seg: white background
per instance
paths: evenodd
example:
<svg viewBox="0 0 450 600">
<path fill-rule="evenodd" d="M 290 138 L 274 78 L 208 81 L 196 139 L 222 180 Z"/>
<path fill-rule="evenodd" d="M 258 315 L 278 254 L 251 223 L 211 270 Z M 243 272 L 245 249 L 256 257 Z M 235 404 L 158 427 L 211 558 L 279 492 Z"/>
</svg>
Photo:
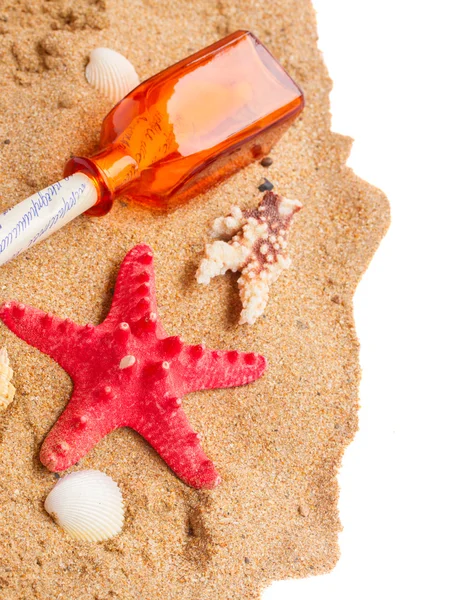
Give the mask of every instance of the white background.
<svg viewBox="0 0 450 600">
<path fill-rule="evenodd" d="M 363 376 L 361 391 L 360 432 L 347 450 L 339 478 L 341 488 L 340 513 L 344 529 L 340 537 L 341 560 L 330 575 L 277 583 L 264 593 L 264 600 L 293 600 L 450 599 L 450 526 L 449 464 L 450 396 L 448 378 L 450 371 L 449 215 L 450 195 L 450 2 L 446 0 L 313 0 L 318 14 L 319 44 L 334 84 L 331 100 L 334 130 L 355 138 L 349 165 L 363 178 L 385 191 L 391 203 L 392 225 L 354 297 L 357 328 L 360 339 Z"/>
</svg>

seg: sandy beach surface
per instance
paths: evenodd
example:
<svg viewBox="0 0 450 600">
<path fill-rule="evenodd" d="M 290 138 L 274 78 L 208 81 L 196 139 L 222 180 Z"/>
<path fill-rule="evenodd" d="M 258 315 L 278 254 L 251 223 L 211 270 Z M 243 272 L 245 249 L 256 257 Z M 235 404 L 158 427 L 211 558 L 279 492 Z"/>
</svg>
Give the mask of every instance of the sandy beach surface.
<svg viewBox="0 0 450 600">
<path fill-rule="evenodd" d="M 137 242 L 148 242 L 154 249 L 159 312 L 169 334 L 180 334 L 190 343 L 264 353 L 270 366 L 265 376 L 249 386 L 187 395 L 183 404 L 194 429 L 203 435 L 203 446 L 221 473 L 223 483 L 214 491 L 195 491 L 178 480 L 139 434 L 124 428 L 111 433 L 71 470 L 98 469 L 110 475 L 121 487 L 127 511 L 123 533 L 106 543 L 73 542 L 44 511 L 43 502 L 57 480 L 38 460 L 40 445 L 70 397 L 72 386 L 69 376 L 48 357 L 18 339 L 0 323 L 0 346 L 7 345 L 15 375 L 16 399 L 0 416 L 0 595 L 2 599 L 129 600 L 255 600 L 272 580 L 327 573 L 339 558 L 338 471 L 344 450 L 357 429 L 359 371 L 357 338 L 352 313 L 353 292 L 387 228 L 390 212 L 384 194 L 357 178 L 345 165 L 352 141 L 330 131 L 329 95 L 331 84 L 318 49 L 314 10 L 308 0 L 193 0 L 0 0 L 0 211 L 59 179 L 69 154 L 88 155 L 96 150 L 101 120 L 112 106 L 85 82 L 84 71 L 90 49 L 108 45 L 130 58 L 142 80 L 236 29 L 249 29 L 262 40 L 304 90 L 308 106 L 272 152 L 273 164 L 267 169 L 256 162 L 214 189 L 169 214 L 157 214 L 125 197 L 116 202 L 110 214 L 101 218 L 80 217 L 46 241 L 0 269 L 0 301 L 16 299 L 81 323 L 100 323 L 109 308 L 117 270 L 126 252 Z M 262 196 L 257 187 L 262 175 L 270 179 L 280 194 L 303 201 L 304 209 L 296 216 L 289 241 L 293 265 L 273 287 L 266 313 L 253 327 L 238 325 L 240 306 L 235 274 L 217 278 L 208 286 L 197 285 L 195 276 L 211 221 L 237 203 L 242 209 L 256 206 Z"/>
</svg>

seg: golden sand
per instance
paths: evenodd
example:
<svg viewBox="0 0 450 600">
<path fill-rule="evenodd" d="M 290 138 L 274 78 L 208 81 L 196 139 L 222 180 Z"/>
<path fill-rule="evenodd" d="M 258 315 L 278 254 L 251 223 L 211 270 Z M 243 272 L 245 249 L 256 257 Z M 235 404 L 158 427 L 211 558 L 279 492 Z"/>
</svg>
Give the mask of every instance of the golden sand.
<svg viewBox="0 0 450 600">
<path fill-rule="evenodd" d="M 103 219 L 82 217 L 0 270 L 0 301 L 13 298 L 82 323 L 101 321 L 108 309 L 118 267 L 126 252 L 138 241 L 148 242 L 155 251 L 159 311 L 169 334 L 182 334 L 187 342 L 265 353 L 270 365 L 266 375 L 254 384 L 237 389 L 196 393 L 185 397 L 185 409 L 195 430 L 203 433 L 204 447 L 222 475 L 223 483 L 213 492 L 196 491 L 181 484 L 144 440 L 131 430 L 121 429 L 109 435 L 74 468 L 103 470 L 121 486 L 127 510 L 123 533 L 109 542 L 96 544 L 73 542 L 54 524 L 42 504 L 57 479 L 38 462 L 40 444 L 71 396 L 71 380 L 59 366 L 0 325 L 0 346 L 7 345 L 15 375 L 16 399 L 0 416 L 0 598 L 4 599 L 233 600 L 259 598 L 261 590 L 273 580 L 328 572 L 338 560 L 337 474 L 345 448 L 357 429 L 359 369 L 358 344 L 352 313 L 352 295 L 389 223 L 388 203 L 382 193 L 359 179 L 345 165 L 352 140 L 330 132 L 329 95 L 331 84 L 318 49 L 314 10 L 308 0 L 192 0 L 0 0 L 0 209 L 5 209 L 61 177 L 62 167 L 70 154 L 89 154 L 95 150 L 101 121 L 111 105 L 85 82 L 84 69 L 90 49 L 105 45 L 125 54 L 143 79 L 236 29 L 249 28 L 265 43 L 304 90 L 308 107 L 272 152 L 273 163 L 268 169 L 256 163 L 213 190 L 168 215 L 157 215 L 125 198 Z M 240 306 L 235 276 L 218 277 L 208 286 L 199 286 L 194 279 L 210 222 L 235 203 L 244 208 L 256 206 L 262 196 L 256 186 L 263 175 L 276 184 L 276 192 L 302 201 L 305 207 L 292 226 L 289 251 L 294 262 L 273 287 L 265 315 L 252 327 L 238 325 Z"/>
</svg>

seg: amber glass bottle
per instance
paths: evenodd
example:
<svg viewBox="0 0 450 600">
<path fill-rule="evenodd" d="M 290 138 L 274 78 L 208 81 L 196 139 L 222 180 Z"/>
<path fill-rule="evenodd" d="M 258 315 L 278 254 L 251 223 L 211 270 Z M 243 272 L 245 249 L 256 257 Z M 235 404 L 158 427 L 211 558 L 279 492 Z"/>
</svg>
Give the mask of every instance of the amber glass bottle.
<svg viewBox="0 0 450 600">
<path fill-rule="evenodd" d="M 101 151 L 90 158 L 74 157 L 66 165 L 65 176 L 80 170 L 94 177 L 100 190 L 98 203 L 88 212 L 99 215 L 107 212 L 116 196 L 125 194 L 154 207 L 165 208 L 193 197 L 252 161 L 265 155 L 290 123 L 302 110 L 304 103 L 302 92 L 271 54 L 250 32 L 239 31 L 174 65 L 139 85 L 112 109 L 103 122 L 100 141 Z"/>
</svg>

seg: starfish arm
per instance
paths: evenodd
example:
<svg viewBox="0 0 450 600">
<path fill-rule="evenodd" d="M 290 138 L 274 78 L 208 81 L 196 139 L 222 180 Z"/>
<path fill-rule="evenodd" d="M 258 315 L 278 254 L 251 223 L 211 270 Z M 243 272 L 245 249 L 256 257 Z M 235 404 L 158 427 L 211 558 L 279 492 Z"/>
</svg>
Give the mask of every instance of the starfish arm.
<svg viewBox="0 0 450 600">
<path fill-rule="evenodd" d="M 239 323 L 252 325 L 256 322 L 257 318 L 263 314 L 268 301 L 270 284 L 267 278 L 255 278 L 251 279 L 243 275 L 238 280 L 239 291 L 242 307 Z"/>
<path fill-rule="evenodd" d="M 104 322 L 115 326 L 122 322 L 136 322 L 153 314 L 156 319 L 157 311 L 155 277 L 153 263 L 153 254 L 151 248 L 145 244 L 139 244 L 129 251 L 121 265 L 117 278 L 112 303 L 109 313 Z M 163 331 L 158 320 L 157 327 Z"/>
<path fill-rule="evenodd" d="M 6 302 L 0 309 L 0 317 L 7 327 L 23 340 L 51 357 L 70 373 L 70 367 L 74 362 L 74 358 L 77 353 L 77 346 L 74 342 L 74 336 L 80 334 L 83 328 L 68 319 L 64 320 L 35 308 L 15 302 Z"/>
<path fill-rule="evenodd" d="M 267 366 L 266 360 L 263 356 L 252 353 L 243 353 L 236 351 L 217 351 L 206 349 L 201 345 L 196 346 L 187 346 L 185 350 L 186 354 L 179 361 L 178 373 L 181 377 L 183 394 L 195 391 L 208 389 L 234 387 L 249 383 L 261 377 Z"/>
<path fill-rule="evenodd" d="M 166 463 L 169 468 L 185 483 L 197 489 L 212 489 L 220 483 L 220 478 L 211 460 L 206 456 L 200 444 L 200 436 L 193 431 L 186 416 L 181 408 L 178 408 L 165 414 L 159 414 L 156 419 L 138 421 L 130 426 L 143 436 Z"/>
<path fill-rule="evenodd" d="M 114 421 L 114 412 L 99 406 L 100 400 L 88 392 L 75 389 L 67 406 L 45 439 L 40 452 L 40 460 L 49 470 L 57 472 L 65 470 L 75 464 L 83 457 L 104 437 L 119 426 Z"/>
<path fill-rule="evenodd" d="M 250 253 L 249 248 L 234 242 L 225 242 L 220 240 L 207 245 L 206 248 L 206 256 L 201 262 L 196 274 L 198 284 L 209 284 L 210 280 L 216 276 L 225 274 L 229 269 L 233 272 L 240 270 L 245 263 Z"/>
<path fill-rule="evenodd" d="M 232 238 L 242 228 L 246 221 L 246 219 L 238 206 L 231 206 L 231 214 L 227 216 L 221 216 L 215 219 L 213 223 L 211 234 L 213 238 L 228 240 Z"/>
</svg>

